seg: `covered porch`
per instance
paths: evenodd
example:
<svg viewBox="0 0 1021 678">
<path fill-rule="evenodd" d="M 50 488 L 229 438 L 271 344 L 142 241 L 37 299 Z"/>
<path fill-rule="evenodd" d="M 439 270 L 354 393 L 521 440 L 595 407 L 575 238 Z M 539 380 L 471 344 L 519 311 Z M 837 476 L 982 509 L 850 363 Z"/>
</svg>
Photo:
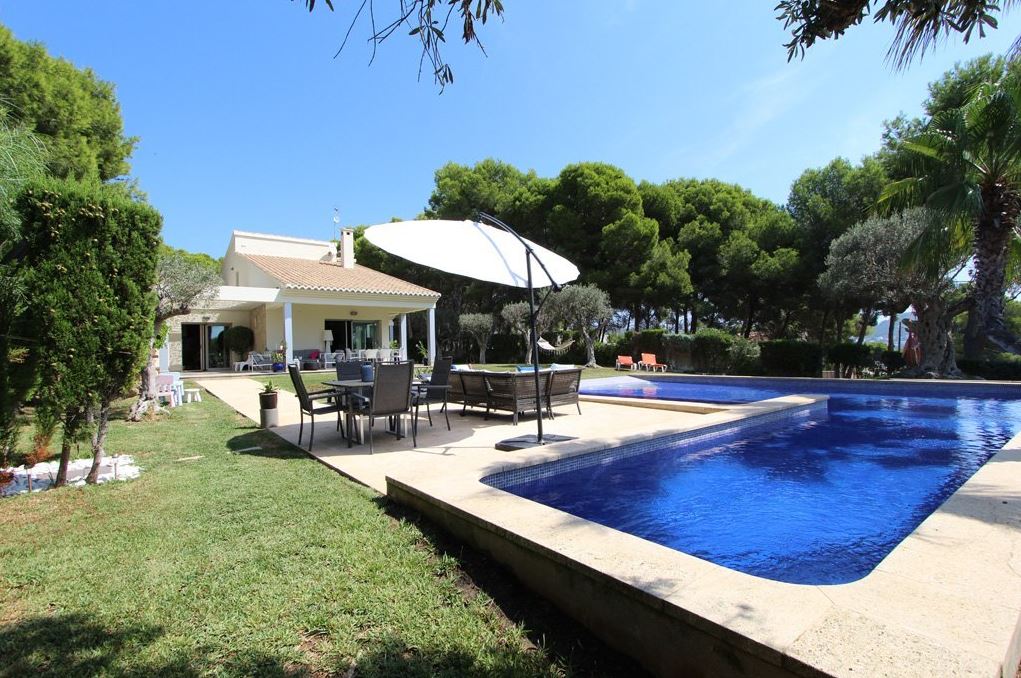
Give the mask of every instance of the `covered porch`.
<svg viewBox="0 0 1021 678">
<path fill-rule="evenodd" d="M 225 286 L 220 288 L 216 299 L 207 304 L 207 308 L 171 319 L 167 339 L 160 351 L 161 371 L 200 372 L 230 371 L 234 363 L 246 356 L 231 355 L 223 340 L 223 333 L 228 327 L 245 326 L 252 330 L 254 338 L 253 350 L 262 353 L 283 352 L 287 364 L 311 351 L 331 352 L 335 351 L 389 348 L 394 342 L 401 360 L 423 358 L 413 348 L 420 342 L 425 343 L 428 363 L 432 362 L 436 354 L 435 312 L 436 298 L 373 294 L 343 294 L 321 291 Z M 427 334 L 423 337 L 410 337 L 408 316 L 413 313 L 427 313 Z"/>
</svg>

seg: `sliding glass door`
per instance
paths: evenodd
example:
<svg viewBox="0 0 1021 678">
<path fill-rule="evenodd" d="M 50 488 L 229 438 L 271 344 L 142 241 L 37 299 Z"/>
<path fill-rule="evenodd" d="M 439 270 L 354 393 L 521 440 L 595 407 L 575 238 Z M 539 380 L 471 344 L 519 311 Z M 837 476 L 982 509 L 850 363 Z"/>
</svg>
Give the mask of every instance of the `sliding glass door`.
<svg viewBox="0 0 1021 678">
<path fill-rule="evenodd" d="M 221 369 L 229 367 L 229 358 L 224 342 L 223 333 L 230 325 L 215 323 L 183 323 L 181 327 L 182 345 L 182 368 L 187 371 L 203 371 L 211 369 Z"/>
</svg>

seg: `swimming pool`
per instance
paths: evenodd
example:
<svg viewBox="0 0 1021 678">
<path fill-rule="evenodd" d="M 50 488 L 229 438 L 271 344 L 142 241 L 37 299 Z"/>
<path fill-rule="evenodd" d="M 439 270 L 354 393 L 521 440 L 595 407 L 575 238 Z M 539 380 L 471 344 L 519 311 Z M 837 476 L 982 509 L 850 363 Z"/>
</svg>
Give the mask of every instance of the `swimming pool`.
<svg viewBox="0 0 1021 678">
<path fill-rule="evenodd" d="M 830 396 L 827 408 L 782 421 L 733 426 L 692 441 L 690 437 L 599 453 L 559 472 L 496 474 L 483 481 L 514 494 L 748 574 L 796 584 L 838 584 L 854 581 L 868 574 L 898 544 L 1021 428 L 1021 391 L 1007 387 L 985 386 L 951 389 L 928 384 L 747 379 L 663 381 L 624 379 L 585 381 L 583 393 L 711 402 L 747 402 L 796 393 L 822 393 Z"/>
</svg>

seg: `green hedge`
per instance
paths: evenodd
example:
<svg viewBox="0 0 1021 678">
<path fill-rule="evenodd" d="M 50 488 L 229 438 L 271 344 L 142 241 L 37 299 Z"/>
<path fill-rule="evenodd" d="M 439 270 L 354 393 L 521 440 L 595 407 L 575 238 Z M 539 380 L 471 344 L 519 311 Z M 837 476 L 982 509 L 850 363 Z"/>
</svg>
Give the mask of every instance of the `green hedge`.
<svg viewBox="0 0 1021 678">
<path fill-rule="evenodd" d="M 697 371 L 713 374 L 718 374 L 726 372 L 730 362 L 729 357 L 730 348 L 735 340 L 734 336 L 722 330 L 711 328 L 703 328 L 696 332 L 692 341 L 692 358 L 694 366 Z"/>
<path fill-rule="evenodd" d="M 772 376 L 800 376 L 811 377 L 820 375 L 822 363 L 823 351 L 820 345 L 810 342 L 791 340 L 764 341 L 760 345 L 761 354 L 760 359 L 765 374 Z"/>
<path fill-rule="evenodd" d="M 971 360 L 962 358 L 957 360 L 957 365 L 961 371 L 970 376 L 994 380 L 1021 380 L 1021 356 L 1002 353 L 995 358 L 986 360 Z"/>
<path fill-rule="evenodd" d="M 880 359 L 884 366 L 888 374 L 892 374 L 906 366 L 906 361 L 901 351 L 888 351 L 884 350 L 880 355 Z"/>
<path fill-rule="evenodd" d="M 845 342 L 829 346 L 826 351 L 826 360 L 838 367 L 845 375 L 852 370 L 857 372 L 864 368 L 873 366 L 875 361 L 872 348 L 866 344 L 859 345 L 853 342 Z"/>
</svg>

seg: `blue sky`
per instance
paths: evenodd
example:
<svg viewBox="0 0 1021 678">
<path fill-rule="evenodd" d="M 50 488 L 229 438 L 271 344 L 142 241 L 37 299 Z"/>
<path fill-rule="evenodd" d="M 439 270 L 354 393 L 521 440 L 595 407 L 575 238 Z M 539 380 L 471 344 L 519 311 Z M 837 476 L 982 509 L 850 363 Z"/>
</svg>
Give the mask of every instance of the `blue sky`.
<svg viewBox="0 0 1021 678">
<path fill-rule="evenodd" d="M 357 2 L 334 0 L 338 11 L 306 13 L 300 0 L 138 2 L 126 0 L 0 0 L 0 19 L 19 39 L 43 41 L 50 52 L 92 69 L 116 85 L 127 132 L 142 139 L 132 160 L 133 174 L 165 218 L 165 239 L 172 245 L 220 256 L 233 228 L 324 238 L 332 235 L 332 209 L 338 206 L 344 224 L 368 224 L 417 215 L 427 202 L 436 168 L 449 161 L 470 163 L 492 156 L 551 177 L 568 163 L 595 159 L 616 164 L 638 180 L 660 181 L 681 177 L 714 177 L 741 185 L 782 204 L 792 180 L 808 167 L 819 166 L 840 155 L 856 160 L 878 148 L 882 121 L 902 111 L 917 115 L 929 82 L 960 60 L 1007 48 L 1021 30 L 1021 11 L 1007 17 L 990 37 L 965 46 L 955 39 L 904 72 L 895 72 L 884 63 L 891 27 L 865 24 L 838 41 L 815 45 L 804 60 L 787 63 L 782 25 L 774 19 L 773 2 L 708 3 L 602 0 L 506 3 L 505 21 L 490 22 L 481 32 L 489 57 L 453 41 L 445 52 L 455 71 L 455 82 L 441 96 L 427 74 L 417 81 L 418 43 L 398 32 L 368 67 L 367 22 L 356 27 L 347 51 L 333 59 Z M 376 0 L 379 14 L 397 1 Z"/>
</svg>

